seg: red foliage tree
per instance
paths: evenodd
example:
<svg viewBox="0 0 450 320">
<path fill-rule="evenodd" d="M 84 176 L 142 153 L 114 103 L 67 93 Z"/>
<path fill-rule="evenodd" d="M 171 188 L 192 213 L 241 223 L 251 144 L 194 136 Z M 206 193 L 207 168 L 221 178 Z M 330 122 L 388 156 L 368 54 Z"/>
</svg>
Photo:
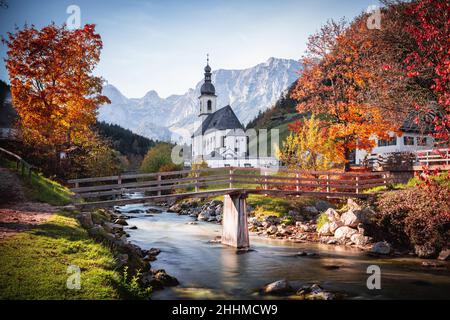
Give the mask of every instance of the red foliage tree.
<svg viewBox="0 0 450 320">
<path fill-rule="evenodd" d="M 38 150 L 42 153 L 58 157 L 60 151 L 69 148 L 72 144 L 90 133 L 91 127 L 96 122 L 96 114 L 98 106 L 109 101 L 107 97 L 101 95 L 102 87 L 102 79 L 92 75 L 93 70 L 99 61 L 102 42 L 100 35 L 95 32 L 95 26 L 90 24 L 76 30 L 69 30 L 64 26 L 60 27 L 52 24 L 39 30 L 32 26 L 27 26 L 22 30 L 17 29 L 15 33 L 8 33 L 8 38 L 2 40 L 8 47 L 8 55 L 6 60 L 6 66 L 9 73 L 13 103 L 19 115 L 19 123 L 23 136 L 24 142 Z"/>
<path fill-rule="evenodd" d="M 450 2 L 447 0 L 419 0 L 414 2 L 407 6 L 405 12 L 407 17 L 405 30 L 416 40 L 417 49 L 409 53 L 405 61 L 407 65 L 409 77 L 429 76 L 432 80 L 432 84 L 428 87 L 435 95 L 439 108 L 433 121 L 436 132 L 436 137 L 448 141 L 450 137 L 450 40 L 449 36 L 450 32 Z"/>
</svg>

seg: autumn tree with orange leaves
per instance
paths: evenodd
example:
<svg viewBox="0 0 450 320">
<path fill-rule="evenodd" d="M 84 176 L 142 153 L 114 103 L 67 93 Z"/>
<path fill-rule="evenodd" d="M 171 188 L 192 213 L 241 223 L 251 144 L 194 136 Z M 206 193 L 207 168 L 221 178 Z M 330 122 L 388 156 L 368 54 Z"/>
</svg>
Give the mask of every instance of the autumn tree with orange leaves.
<svg viewBox="0 0 450 320">
<path fill-rule="evenodd" d="M 370 54 L 373 44 L 360 28 L 366 28 L 364 23 L 354 23 L 349 26 L 343 19 L 338 22 L 330 21 L 321 28 L 319 32 L 310 37 L 307 46 L 307 53 L 302 60 L 304 69 L 291 96 L 299 101 L 297 109 L 300 113 L 310 111 L 321 116 L 327 123 L 331 135 L 335 137 L 337 158 L 341 157 L 345 159 L 345 171 L 350 169 L 349 163 L 351 152 L 357 148 L 370 151 L 374 146 L 373 137 L 386 138 L 390 131 L 397 131 L 398 123 L 392 119 L 384 116 L 383 109 L 371 102 L 370 95 L 372 86 L 378 85 L 382 80 L 372 72 L 364 59 Z"/>
<path fill-rule="evenodd" d="M 57 165 L 60 152 L 69 148 L 79 140 L 91 133 L 91 126 L 95 123 L 97 108 L 102 104 L 109 102 L 108 98 L 101 95 L 102 87 L 102 79 L 92 75 L 93 70 L 99 61 L 102 47 L 102 41 L 100 35 L 96 33 L 94 25 L 88 24 L 83 28 L 75 30 L 68 30 L 66 26 L 60 27 L 52 24 L 40 30 L 32 26 L 25 26 L 23 30 L 18 29 L 13 33 L 9 33 L 3 41 L 8 46 L 6 65 L 10 78 L 12 99 L 19 116 L 19 123 L 24 143 L 31 146 L 52 157 Z"/>
</svg>

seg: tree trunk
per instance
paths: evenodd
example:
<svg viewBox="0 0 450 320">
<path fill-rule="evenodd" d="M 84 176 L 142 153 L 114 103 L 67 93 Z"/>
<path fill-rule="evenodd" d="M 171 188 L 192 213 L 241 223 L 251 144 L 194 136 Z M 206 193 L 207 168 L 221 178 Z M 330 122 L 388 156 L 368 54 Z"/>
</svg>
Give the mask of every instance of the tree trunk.
<svg viewBox="0 0 450 320">
<path fill-rule="evenodd" d="M 344 172 L 349 172 L 350 170 L 350 156 L 351 152 L 350 152 L 349 148 L 345 147 L 344 150 L 345 165 L 344 166 Z"/>
</svg>

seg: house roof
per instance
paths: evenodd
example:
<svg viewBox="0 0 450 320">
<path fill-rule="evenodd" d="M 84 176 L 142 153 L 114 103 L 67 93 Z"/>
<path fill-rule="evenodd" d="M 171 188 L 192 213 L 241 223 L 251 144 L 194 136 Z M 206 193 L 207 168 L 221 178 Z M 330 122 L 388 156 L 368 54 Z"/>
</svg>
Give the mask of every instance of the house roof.
<svg viewBox="0 0 450 320">
<path fill-rule="evenodd" d="M 211 114 L 205 119 L 201 125 L 195 132 L 193 136 L 203 135 L 206 132 L 210 130 L 217 130 L 236 129 L 240 129 L 244 130 L 244 128 L 238 119 L 231 107 L 228 105 L 224 107 Z"/>
<path fill-rule="evenodd" d="M 425 134 L 429 134 L 434 132 L 434 126 L 432 122 L 436 114 L 435 110 L 424 114 L 418 114 L 417 112 L 413 112 L 409 113 L 405 120 L 400 128 L 401 131 L 406 132 L 418 133 Z"/>
</svg>

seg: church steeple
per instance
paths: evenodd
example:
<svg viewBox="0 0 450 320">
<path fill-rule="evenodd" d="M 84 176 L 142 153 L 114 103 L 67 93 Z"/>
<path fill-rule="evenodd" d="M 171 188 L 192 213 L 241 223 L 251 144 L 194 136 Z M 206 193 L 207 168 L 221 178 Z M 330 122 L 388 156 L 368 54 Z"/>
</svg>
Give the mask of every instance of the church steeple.
<svg viewBox="0 0 450 320">
<path fill-rule="evenodd" d="M 204 83 L 201 88 L 201 94 L 211 95 L 215 95 L 215 88 L 212 82 L 211 76 L 212 76 L 211 72 L 211 68 L 209 65 L 209 53 L 207 56 L 207 64 L 205 68 L 204 69 L 205 73 L 204 74 L 205 78 L 204 79 Z"/>
<path fill-rule="evenodd" d="M 207 64 L 204 69 L 205 73 L 204 74 L 204 82 L 201 87 L 200 91 L 201 95 L 200 94 L 199 101 L 200 107 L 199 116 L 202 117 L 202 122 L 206 116 L 216 111 L 216 100 L 217 96 L 215 94 L 215 88 L 212 82 L 212 77 L 211 68 L 209 64 L 209 53 L 207 56 Z"/>
</svg>

